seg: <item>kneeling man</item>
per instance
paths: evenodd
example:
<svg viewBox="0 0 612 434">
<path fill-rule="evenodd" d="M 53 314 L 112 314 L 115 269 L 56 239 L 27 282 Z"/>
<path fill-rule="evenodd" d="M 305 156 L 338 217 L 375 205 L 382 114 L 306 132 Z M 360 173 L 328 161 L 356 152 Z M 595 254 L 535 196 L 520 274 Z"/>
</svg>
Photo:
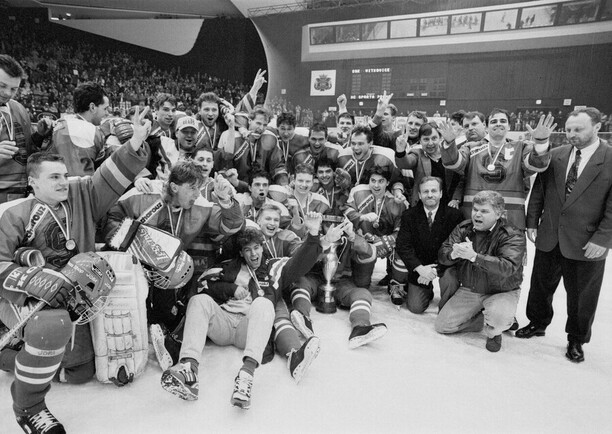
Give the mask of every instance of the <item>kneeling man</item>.
<svg viewBox="0 0 612 434">
<path fill-rule="evenodd" d="M 440 249 L 438 257 L 440 265 L 456 265 L 460 287 L 444 306 L 440 312 L 435 324 L 436 331 L 440 333 L 452 333 L 464 331 L 480 331 L 484 327 L 487 337 L 486 348 L 493 353 L 501 349 L 502 337 L 501 333 L 512 326 L 520 294 L 520 287 L 522 280 L 523 260 L 526 250 L 525 233 L 506 222 L 503 216 L 505 209 L 504 199 L 499 193 L 492 191 L 481 191 L 474 196 L 471 220 L 465 221 L 456 227 Z"/>
</svg>

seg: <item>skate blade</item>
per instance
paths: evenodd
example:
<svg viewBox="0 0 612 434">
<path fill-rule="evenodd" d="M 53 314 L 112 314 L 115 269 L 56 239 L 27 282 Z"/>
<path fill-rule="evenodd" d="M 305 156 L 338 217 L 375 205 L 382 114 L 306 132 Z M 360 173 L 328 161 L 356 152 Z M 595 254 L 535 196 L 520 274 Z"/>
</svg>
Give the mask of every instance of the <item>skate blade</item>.
<svg viewBox="0 0 612 434">
<path fill-rule="evenodd" d="M 385 327 L 376 327 L 371 330 L 368 334 L 354 338 L 349 341 L 349 349 L 354 349 L 367 344 L 381 338 L 386 334 L 388 329 Z"/>
<path fill-rule="evenodd" d="M 173 361 L 171 356 L 167 350 L 164 345 L 164 338 L 163 334 L 159 328 L 159 330 L 151 326 L 151 339 L 156 357 L 157 360 L 162 370 L 162 371 L 166 371 L 173 365 Z"/>
<path fill-rule="evenodd" d="M 305 339 L 309 339 L 311 337 L 315 334 L 307 327 L 303 316 L 299 314 L 293 314 L 298 311 L 293 311 L 291 314 L 291 321 L 293 325 L 302 335 Z"/>
<path fill-rule="evenodd" d="M 161 379 L 161 385 L 163 389 L 176 396 L 184 400 L 190 401 L 194 401 L 198 399 L 198 395 L 193 393 L 190 389 L 172 375 L 169 373 L 164 372 Z"/>
<path fill-rule="evenodd" d="M 313 337 L 308 343 L 305 349 L 304 354 L 304 358 L 300 364 L 295 368 L 292 375 L 297 385 L 299 383 L 305 374 L 311 364 L 318 355 L 320 351 L 320 341 L 318 337 Z"/>
</svg>

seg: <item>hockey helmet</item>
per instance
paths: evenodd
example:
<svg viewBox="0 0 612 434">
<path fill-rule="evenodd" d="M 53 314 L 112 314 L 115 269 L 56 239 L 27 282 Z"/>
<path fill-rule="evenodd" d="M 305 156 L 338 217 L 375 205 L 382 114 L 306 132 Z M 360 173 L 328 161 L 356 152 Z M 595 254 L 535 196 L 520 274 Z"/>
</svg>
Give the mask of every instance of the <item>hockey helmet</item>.
<svg viewBox="0 0 612 434">
<path fill-rule="evenodd" d="M 84 324 L 89 322 L 104 309 L 108 301 L 108 296 L 115 284 L 116 280 L 115 274 L 111 266 L 104 258 L 93 252 L 80 253 L 71 258 L 67 264 L 61 271 L 74 285 L 75 290 L 70 292 L 68 299 L 67 306 L 72 316 L 78 317 L 76 324 Z"/>
<path fill-rule="evenodd" d="M 160 270 L 149 270 L 146 274 L 155 287 L 162 289 L 179 289 L 186 285 L 192 277 L 194 272 L 194 266 L 192 258 L 183 250 L 172 262 L 166 269 Z"/>
</svg>

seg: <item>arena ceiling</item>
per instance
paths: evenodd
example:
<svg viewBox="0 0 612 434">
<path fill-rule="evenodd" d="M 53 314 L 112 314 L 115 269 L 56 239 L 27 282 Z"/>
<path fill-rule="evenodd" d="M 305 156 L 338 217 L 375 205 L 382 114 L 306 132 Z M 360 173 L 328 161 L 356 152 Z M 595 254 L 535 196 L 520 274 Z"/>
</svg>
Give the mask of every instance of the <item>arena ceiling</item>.
<svg viewBox="0 0 612 434">
<path fill-rule="evenodd" d="M 13 7 L 46 7 L 54 14 L 67 16 L 74 19 L 85 19 L 90 18 L 95 19 L 142 18 L 165 17 L 182 18 L 249 17 L 249 9 L 283 5 L 291 3 L 302 3 L 294 0 L 145 0 L 4 0 L 4 2 Z"/>
</svg>

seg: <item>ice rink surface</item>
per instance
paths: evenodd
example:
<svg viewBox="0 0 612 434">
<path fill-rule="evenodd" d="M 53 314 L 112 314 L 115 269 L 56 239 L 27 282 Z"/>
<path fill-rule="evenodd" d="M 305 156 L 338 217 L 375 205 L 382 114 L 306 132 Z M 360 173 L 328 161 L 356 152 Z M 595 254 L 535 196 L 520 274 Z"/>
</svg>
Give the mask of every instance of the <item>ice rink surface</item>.
<svg viewBox="0 0 612 434">
<path fill-rule="evenodd" d="M 479 333 L 445 336 L 435 333 L 433 326 L 437 311 L 438 294 L 424 315 L 411 314 L 404 306 L 400 312 L 390 303 L 385 289 L 373 286 L 375 301 L 372 311 L 372 322 L 386 322 L 389 332 L 383 339 L 355 350 L 348 350 L 348 312 L 341 310 L 330 316 L 312 312 L 315 331 L 321 339 L 321 352 L 300 384 L 295 385 L 286 367 L 286 359 L 277 355 L 274 360 L 256 370 L 251 409 L 246 411 L 231 406 L 229 402 L 235 376 L 241 365 L 241 350 L 207 343 L 200 367 L 200 399 L 194 402 L 180 400 L 160 388 L 161 371 L 151 352 L 146 372 L 131 385 L 121 388 L 93 381 L 81 386 L 54 384 L 47 398 L 48 407 L 63 423 L 69 433 L 396 433 L 609 433 L 612 427 L 612 267 L 608 261 L 591 342 L 584 346 L 586 362 L 577 365 L 565 360 L 565 295 L 563 287 L 558 288 L 554 303 L 556 315 L 545 336 L 522 341 L 505 332 L 500 353 L 489 353 L 485 348 L 485 335 Z M 13 417 L 10 395 L 11 374 L 0 372 L 0 433 L 21 433 Z M 531 268 L 528 264 L 517 314 L 521 326 L 526 325 L 525 309 Z M 377 282 L 384 274 L 384 261 L 378 261 L 373 281 Z M 534 254 L 533 244 L 528 243 L 530 263 Z"/>
</svg>

